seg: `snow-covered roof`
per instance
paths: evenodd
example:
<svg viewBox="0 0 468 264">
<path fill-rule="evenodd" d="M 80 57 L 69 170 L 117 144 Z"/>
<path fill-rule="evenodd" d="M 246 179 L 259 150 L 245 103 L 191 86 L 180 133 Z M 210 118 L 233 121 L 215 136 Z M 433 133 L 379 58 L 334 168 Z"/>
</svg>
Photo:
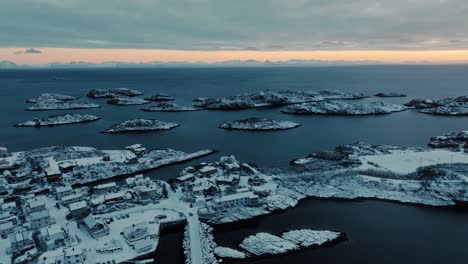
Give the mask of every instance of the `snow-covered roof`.
<svg viewBox="0 0 468 264">
<path fill-rule="evenodd" d="M 41 210 L 43 211 L 34 212 L 29 215 L 29 218 L 31 221 L 50 217 L 50 214 L 48 210 Z"/>
<path fill-rule="evenodd" d="M 70 203 L 69 206 L 70 211 L 76 210 L 80 209 L 85 208 L 87 207 L 87 203 L 84 201 L 78 201 L 80 202 Z"/>
<path fill-rule="evenodd" d="M 99 189 L 104 189 L 113 188 L 117 186 L 115 182 L 108 182 L 110 183 L 101 184 L 96 186 L 96 189 L 101 190 Z"/>
<path fill-rule="evenodd" d="M 98 224 L 98 223 L 95 218 L 91 215 L 88 215 L 87 217 L 83 219 L 83 223 L 90 229 L 91 229 Z"/>
<path fill-rule="evenodd" d="M 67 192 L 73 190 L 71 186 L 72 185 L 68 185 L 68 184 L 64 186 L 60 186 L 56 188 L 56 193 L 60 193 Z"/>
<path fill-rule="evenodd" d="M 34 208 L 38 207 L 45 206 L 45 202 L 44 200 L 35 198 L 36 199 L 30 200 L 28 201 L 28 205 L 30 208 Z"/>
<path fill-rule="evenodd" d="M 64 197 L 63 196 L 62 201 L 68 201 L 81 198 L 83 195 L 80 193 L 75 193 L 77 194 L 72 194 Z"/>
<path fill-rule="evenodd" d="M 23 231 L 23 232 L 15 234 L 13 234 L 9 236 L 11 243 L 22 242 L 20 241 L 28 240 L 32 240 L 32 232 L 30 231 Z"/>
</svg>

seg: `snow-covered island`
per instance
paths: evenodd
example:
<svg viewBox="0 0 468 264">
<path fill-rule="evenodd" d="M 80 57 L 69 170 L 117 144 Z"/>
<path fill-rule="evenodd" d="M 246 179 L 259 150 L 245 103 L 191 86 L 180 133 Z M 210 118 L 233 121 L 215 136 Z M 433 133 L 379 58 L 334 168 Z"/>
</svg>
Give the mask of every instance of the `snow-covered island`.
<svg viewBox="0 0 468 264">
<path fill-rule="evenodd" d="M 332 101 L 326 101 L 324 102 L 318 102 L 299 104 L 289 106 L 280 112 L 282 113 L 302 115 L 314 115 L 312 114 L 321 115 L 376 115 L 389 114 L 395 112 L 403 111 L 409 108 L 401 105 L 391 104 L 380 102 L 362 103 L 354 102 Z"/>
<path fill-rule="evenodd" d="M 134 97 L 137 96 L 143 95 L 143 93 L 139 91 L 127 88 L 108 88 L 106 89 L 93 89 L 88 92 L 87 96 L 91 98 L 112 98 L 116 96 Z"/>
<path fill-rule="evenodd" d="M 468 96 L 460 96 L 455 98 L 448 98 L 439 100 L 421 99 L 415 99 L 405 104 L 407 106 L 415 108 L 420 109 L 419 112 L 429 114 L 435 115 L 454 116 L 468 116 Z"/>
<path fill-rule="evenodd" d="M 220 98 L 197 98 L 195 106 L 211 110 L 237 110 L 267 106 L 279 106 L 309 102 L 314 102 L 328 100 L 335 100 L 360 99 L 369 97 L 360 93 L 353 93 L 351 94 L 340 91 L 302 91 L 288 90 L 272 91 L 267 90 L 263 91 Z"/>
<path fill-rule="evenodd" d="M 17 127 L 30 127 L 51 126 L 62 125 L 89 122 L 97 120 L 101 118 L 91 115 L 85 114 L 66 114 L 62 115 L 54 115 L 42 118 L 38 118 L 33 120 L 22 122 L 15 125 Z"/>
<path fill-rule="evenodd" d="M 433 148 L 444 148 L 457 150 L 461 151 L 468 152 L 468 130 L 463 131 L 450 133 L 447 134 L 442 136 L 432 137 L 428 145 Z"/>
<path fill-rule="evenodd" d="M 153 112 L 178 112 L 195 111 L 204 110 L 200 108 L 190 107 L 181 106 L 175 103 L 169 102 L 161 102 L 142 109 L 141 108 L 142 111 Z"/>
<path fill-rule="evenodd" d="M 77 100 L 78 98 L 71 96 L 53 93 L 44 93 L 36 97 L 26 100 L 27 103 L 36 103 L 42 101 L 54 101 L 52 100 L 61 101 L 66 101 Z"/>
<path fill-rule="evenodd" d="M 152 103 L 150 102 L 140 98 L 124 96 L 115 96 L 110 99 L 106 102 L 109 104 L 121 106 L 132 105 L 140 105 Z"/>
<path fill-rule="evenodd" d="M 298 230 L 287 231 L 280 236 L 273 235 L 268 233 L 259 233 L 245 238 L 239 246 L 250 254 L 255 256 L 274 255 L 289 253 L 289 252 L 310 247 L 317 247 L 326 246 L 344 239 L 345 237 L 344 233 L 325 230 L 319 230 L 302 229 Z"/>
<path fill-rule="evenodd" d="M 246 118 L 248 119 L 237 120 L 229 122 L 223 123 L 220 128 L 231 130 L 256 130 L 260 131 L 277 130 L 283 130 L 295 128 L 300 126 L 300 124 L 295 122 L 269 119 L 265 118 Z"/>
<path fill-rule="evenodd" d="M 65 95 L 48 93 L 44 93 L 37 97 L 29 99 L 25 102 L 32 103 L 34 104 L 25 110 L 31 111 L 54 110 L 65 110 L 78 109 L 99 108 L 100 105 L 87 102 L 83 101 L 76 101 L 77 98 L 71 96 Z"/>
<path fill-rule="evenodd" d="M 149 97 L 144 98 L 146 99 L 144 100 L 155 102 L 159 102 L 170 101 L 175 100 L 175 98 L 167 94 L 161 93 L 159 93 Z"/>
<path fill-rule="evenodd" d="M 381 92 L 374 95 L 377 97 L 381 97 L 385 98 L 394 97 L 407 97 L 407 95 L 402 93 L 390 92 Z"/>
<path fill-rule="evenodd" d="M 168 130 L 179 126 L 179 124 L 170 122 L 165 122 L 154 119 L 132 119 L 134 120 L 129 120 L 115 126 L 107 130 L 103 131 L 103 133 L 119 133 L 136 132 L 153 131 Z"/>
</svg>

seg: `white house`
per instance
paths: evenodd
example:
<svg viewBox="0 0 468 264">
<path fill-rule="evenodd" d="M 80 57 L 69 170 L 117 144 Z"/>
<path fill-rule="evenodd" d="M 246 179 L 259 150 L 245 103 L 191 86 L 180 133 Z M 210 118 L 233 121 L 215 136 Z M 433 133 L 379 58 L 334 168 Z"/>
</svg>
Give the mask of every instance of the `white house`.
<svg viewBox="0 0 468 264">
<path fill-rule="evenodd" d="M 214 206 L 221 209 L 233 208 L 234 207 L 243 206 L 257 203 L 259 197 L 252 192 L 250 190 L 249 192 L 245 192 L 237 193 L 232 194 L 223 196 L 214 200 Z"/>
<path fill-rule="evenodd" d="M 56 187 L 55 191 L 56 195 L 56 198 L 59 200 L 63 199 L 62 198 L 73 194 L 74 192 L 71 186 L 72 185 L 67 184 L 67 185 Z"/>
<path fill-rule="evenodd" d="M 94 238 L 98 238 L 109 234 L 110 230 L 108 226 L 104 223 L 100 221 L 95 219 L 92 215 L 88 215 L 87 217 L 83 219 L 83 223 L 85 227 L 88 231 Z"/>
<path fill-rule="evenodd" d="M 24 232 L 13 234 L 12 233 L 9 237 L 11 244 L 12 249 L 14 252 L 29 248 L 34 247 L 34 244 L 31 231 L 22 231 Z"/>
<path fill-rule="evenodd" d="M 36 229 L 50 225 L 54 223 L 54 219 L 50 217 L 50 214 L 48 210 L 45 210 L 41 211 L 35 212 L 28 214 L 27 219 L 31 226 L 31 229 Z"/>
</svg>

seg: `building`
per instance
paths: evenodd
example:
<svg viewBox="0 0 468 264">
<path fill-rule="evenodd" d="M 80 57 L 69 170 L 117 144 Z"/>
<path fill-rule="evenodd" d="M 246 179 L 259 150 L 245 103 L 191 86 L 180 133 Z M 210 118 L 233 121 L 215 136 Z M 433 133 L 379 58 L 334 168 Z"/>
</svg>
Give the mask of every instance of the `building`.
<svg viewBox="0 0 468 264">
<path fill-rule="evenodd" d="M 221 197 L 214 200 L 214 206 L 217 208 L 222 209 L 226 209 L 240 206 L 253 205 L 257 204 L 258 202 L 259 197 L 252 192 L 250 191 L 248 192 L 244 192 L 227 195 Z"/>
<path fill-rule="evenodd" d="M 101 243 L 100 242 L 96 248 L 96 252 L 100 253 L 101 254 L 108 254 L 120 251 L 122 251 L 122 247 L 121 243 L 118 240 L 112 239 L 111 240 L 106 242 Z"/>
<path fill-rule="evenodd" d="M 0 158 L 8 157 L 10 155 L 7 148 L 3 147 L 0 147 Z"/>
<path fill-rule="evenodd" d="M 261 176 L 257 174 L 250 177 L 249 176 L 248 182 L 250 185 L 255 186 L 259 186 L 265 184 L 267 182 L 264 177 Z"/>
<path fill-rule="evenodd" d="M 55 193 L 57 200 L 61 200 L 64 197 L 69 196 L 73 194 L 74 194 L 74 192 L 71 186 L 72 185 L 66 184 L 68 185 L 56 187 L 55 189 Z"/>
<path fill-rule="evenodd" d="M 123 231 L 123 236 L 130 245 L 133 245 L 136 241 L 143 240 L 149 238 L 155 238 L 157 234 L 156 234 L 148 227 L 148 223 L 146 222 L 142 222 L 137 224 L 133 224 L 130 226 L 125 227 Z"/>
<path fill-rule="evenodd" d="M 205 166 L 199 169 L 199 173 L 203 176 L 210 176 L 218 173 L 218 169 L 212 166 L 206 165 L 208 166 Z"/>
<path fill-rule="evenodd" d="M 83 219 L 83 223 L 85 227 L 88 231 L 93 237 L 93 238 L 97 238 L 108 235 L 110 232 L 109 227 L 104 223 L 100 221 L 95 219 L 92 215 L 88 215 L 87 217 Z"/>
<path fill-rule="evenodd" d="M 43 168 L 44 173 L 47 178 L 48 182 L 56 182 L 61 180 L 61 176 L 62 176 L 60 169 L 57 162 L 52 158 L 47 158 L 49 159 L 46 159 L 47 164 Z"/>
<path fill-rule="evenodd" d="M 79 202 L 80 201 L 85 199 L 85 197 L 80 193 L 75 193 L 77 194 L 73 194 L 66 196 L 62 197 L 61 202 L 62 200 L 62 204 L 67 205 L 71 203 Z"/>
<path fill-rule="evenodd" d="M 11 247 L 13 251 L 13 252 L 24 251 L 22 250 L 28 249 L 34 247 L 34 243 L 31 231 L 22 231 L 24 232 L 14 234 L 10 234 L 9 237 L 11 243 Z"/>
<path fill-rule="evenodd" d="M 4 212 L 8 212 L 13 213 L 17 211 L 17 207 L 15 202 L 10 202 L 6 203 L 3 203 L 1 206 L 1 211 Z"/>
<path fill-rule="evenodd" d="M 69 248 L 60 248 L 53 251 L 49 251 L 45 252 L 38 258 L 37 263 L 40 264 L 80 264 L 85 263 L 85 256 L 82 247 L 71 247 Z"/>
<path fill-rule="evenodd" d="M 40 240 L 47 250 L 52 250 L 65 245 L 65 241 L 67 237 L 67 235 L 65 231 L 57 225 L 53 225 L 40 229 Z"/>
<path fill-rule="evenodd" d="M 26 204 L 26 208 L 29 213 L 37 212 L 41 211 L 46 210 L 45 200 L 38 198 L 33 198 L 35 199 L 28 200 Z"/>
<path fill-rule="evenodd" d="M 216 177 L 216 183 L 219 184 L 230 185 L 234 185 L 238 183 L 240 178 L 240 176 L 239 175 L 235 175 L 229 174 L 231 175 L 224 175 Z"/>
<path fill-rule="evenodd" d="M 49 211 L 48 210 L 44 210 L 42 211 L 34 212 L 29 214 L 29 216 L 27 216 L 28 221 L 30 225 L 31 229 L 36 229 L 50 225 L 54 223 L 55 223 L 54 219 L 50 217 Z"/>
<path fill-rule="evenodd" d="M 110 183 L 101 184 L 96 186 L 94 189 L 97 193 L 102 194 L 117 191 L 118 187 L 116 183 L 114 182 L 108 182 Z"/>
<path fill-rule="evenodd" d="M 132 152 L 137 156 L 142 155 L 146 153 L 146 148 L 141 144 L 133 144 L 135 145 L 128 146 L 124 149 L 126 149 Z"/>
<path fill-rule="evenodd" d="M 83 201 L 68 204 L 70 212 L 72 218 L 83 218 L 87 216 L 90 212 L 90 210 L 86 202 L 86 201 L 81 200 Z"/>
<path fill-rule="evenodd" d="M 15 226 L 12 222 L 6 222 L 1 224 L 0 225 L 0 235 L 1 237 L 5 237 L 5 236 L 14 232 Z"/>
<path fill-rule="evenodd" d="M 127 199 L 127 196 L 125 191 L 120 191 L 122 192 L 112 193 L 111 193 L 104 195 L 104 202 L 108 204 L 112 203 L 116 203 L 121 202 Z"/>
</svg>

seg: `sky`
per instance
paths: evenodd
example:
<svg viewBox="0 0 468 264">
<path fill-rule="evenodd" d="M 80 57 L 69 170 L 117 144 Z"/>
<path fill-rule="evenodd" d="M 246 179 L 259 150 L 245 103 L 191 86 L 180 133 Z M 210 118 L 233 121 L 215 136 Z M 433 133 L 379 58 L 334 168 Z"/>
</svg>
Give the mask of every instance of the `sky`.
<svg viewBox="0 0 468 264">
<path fill-rule="evenodd" d="M 274 61 L 292 59 L 359 60 L 379 60 L 393 62 L 415 61 L 454 62 L 468 61 L 468 1 L 464 0 L 260 0 L 251 1 L 239 0 L 57 0 L 0 0 L 0 59 L 23 64 L 36 64 L 52 62 L 83 61 L 95 62 L 114 61 L 142 62 L 149 61 L 202 61 L 209 62 L 240 59 L 270 60 Z"/>
</svg>

